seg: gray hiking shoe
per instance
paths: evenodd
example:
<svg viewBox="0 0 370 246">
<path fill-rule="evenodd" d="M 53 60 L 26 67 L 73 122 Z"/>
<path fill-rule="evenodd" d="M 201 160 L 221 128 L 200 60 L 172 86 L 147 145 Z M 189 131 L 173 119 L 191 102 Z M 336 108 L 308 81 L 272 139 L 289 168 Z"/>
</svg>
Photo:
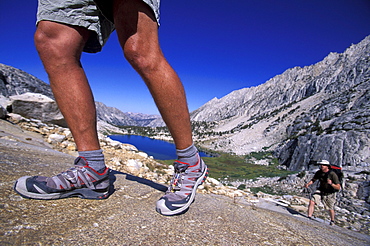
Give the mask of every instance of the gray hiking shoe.
<svg viewBox="0 0 370 246">
<path fill-rule="evenodd" d="M 200 157 L 196 165 L 191 166 L 187 163 L 176 161 L 174 164 L 175 172 L 172 179 L 167 191 L 165 195 L 158 200 L 156 206 L 156 211 L 163 215 L 177 215 L 186 212 L 189 207 L 192 203 L 194 201 L 197 187 L 204 182 L 208 175 L 208 168 Z"/>
<path fill-rule="evenodd" d="M 104 199 L 109 197 L 109 169 L 107 168 L 98 172 L 88 166 L 88 164 L 85 159 L 78 157 L 75 161 L 75 166 L 64 172 L 52 177 L 34 176 L 25 176 L 18 179 L 14 185 L 14 190 L 23 197 L 33 199 L 42 199 L 46 200 L 57 199 L 72 197 L 78 197 L 86 199 Z"/>
</svg>

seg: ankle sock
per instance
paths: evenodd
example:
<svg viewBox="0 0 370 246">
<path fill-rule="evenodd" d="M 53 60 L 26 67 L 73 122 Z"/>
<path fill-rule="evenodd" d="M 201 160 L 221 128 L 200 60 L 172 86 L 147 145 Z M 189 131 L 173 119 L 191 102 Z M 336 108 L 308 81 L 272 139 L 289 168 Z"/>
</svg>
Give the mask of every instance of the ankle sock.
<svg viewBox="0 0 370 246">
<path fill-rule="evenodd" d="M 189 164 L 192 165 L 196 164 L 198 160 L 198 151 L 196 147 L 193 144 L 187 148 L 182 150 L 176 149 L 176 153 L 180 162 L 184 162 Z"/>
<path fill-rule="evenodd" d="M 79 151 L 79 156 L 83 157 L 87 161 L 89 166 L 98 172 L 103 172 L 106 167 L 104 157 L 103 150 L 99 149 L 100 150 L 86 151 Z"/>
</svg>

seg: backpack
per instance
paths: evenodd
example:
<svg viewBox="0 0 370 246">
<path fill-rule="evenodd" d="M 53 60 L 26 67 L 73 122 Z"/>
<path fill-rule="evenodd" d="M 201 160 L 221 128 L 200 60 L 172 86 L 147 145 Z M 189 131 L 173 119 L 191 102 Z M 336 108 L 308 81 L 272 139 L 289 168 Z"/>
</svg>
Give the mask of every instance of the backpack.
<svg viewBox="0 0 370 246">
<path fill-rule="evenodd" d="M 334 172 L 337 176 L 339 180 L 339 184 L 341 185 L 341 189 L 339 190 L 342 190 L 343 193 L 343 188 L 344 174 L 341 167 L 336 165 L 330 165 L 331 169 L 330 171 Z"/>
</svg>

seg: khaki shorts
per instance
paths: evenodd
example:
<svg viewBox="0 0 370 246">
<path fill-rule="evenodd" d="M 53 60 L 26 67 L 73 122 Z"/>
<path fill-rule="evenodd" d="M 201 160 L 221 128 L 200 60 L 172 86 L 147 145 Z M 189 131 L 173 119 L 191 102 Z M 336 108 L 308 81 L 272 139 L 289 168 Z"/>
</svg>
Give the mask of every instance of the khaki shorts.
<svg viewBox="0 0 370 246">
<path fill-rule="evenodd" d="M 334 206 L 336 202 L 336 193 L 334 193 L 326 195 L 321 195 L 320 193 L 316 193 L 314 194 L 313 194 L 310 200 L 314 201 L 317 205 L 320 201 L 323 204 L 325 209 L 328 210 L 334 210 Z"/>
<path fill-rule="evenodd" d="M 113 22 L 113 1 L 115 0 L 94 0 L 100 10 L 107 19 Z M 153 10 L 154 14 L 158 24 L 159 26 L 160 11 L 159 13 L 160 4 L 160 0 L 141 0 L 144 2 Z"/>
<path fill-rule="evenodd" d="M 92 31 L 96 35 L 91 35 L 83 50 L 90 53 L 95 53 L 100 51 L 108 39 L 110 35 L 115 29 L 113 23 L 103 16 L 97 7 L 93 0 L 38 0 L 37 23 L 44 20 L 51 21 L 76 26 L 80 26 Z M 159 24 L 159 0 L 142 0 L 152 8 L 158 22 Z"/>
</svg>

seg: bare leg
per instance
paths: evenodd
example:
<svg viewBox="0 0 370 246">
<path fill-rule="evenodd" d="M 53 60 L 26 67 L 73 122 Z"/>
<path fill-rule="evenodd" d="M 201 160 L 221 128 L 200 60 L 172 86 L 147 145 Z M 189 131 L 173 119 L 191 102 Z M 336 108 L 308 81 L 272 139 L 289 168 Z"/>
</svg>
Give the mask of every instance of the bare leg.
<svg viewBox="0 0 370 246">
<path fill-rule="evenodd" d="M 109 189 L 110 185 L 108 168 L 105 168 L 104 157 L 100 148 L 96 128 L 96 112 L 93 97 L 83 69 L 80 63 L 80 57 L 85 43 L 90 34 L 88 30 L 81 27 L 75 27 L 48 21 L 41 21 L 38 26 L 35 36 L 35 44 L 50 80 L 51 87 L 58 105 L 66 120 L 74 137 L 76 143 L 80 154 L 83 158 L 79 157 L 74 160 L 75 167 L 71 168 L 67 171 L 52 177 L 36 176 L 25 176 L 18 179 L 14 187 L 17 192 L 24 197 L 38 199 L 56 199 L 72 197 L 76 196 L 87 199 L 104 199 L 110 196 Z"/>
<path fill-rule="evenodd" d="M 114 6 L 114 20 L 120 43 L 126 58 L 133 67 L 141 76 L 148 87 L 159 110 L 174 140 L 177 149 L 184 149 L 188 147 L 192 144 L 192 134 L 189 114 L 184 89 L 182 84 L 178 76 L 164 57 L 159 45 L 158 36 L 158 27 L 151 9 L 146 4 L 139 0 L 116 0 Z"/>
<path fill-rule="evenodd" d="M 204 162 L 199 158 L 198 151 L 192 143 L 192 134 L 189 114 L 184 89 L 180 80 L 175 72 L 165 59 L 159 45 L 158 36 L 158 27 L 151 9 L 141 0 L 115 0 L 114 5 L 114 20 L 119 40 L 126 58 L 133 67 L 141 76 L 148 87 L 159 110 L 174 140 L 177 149 L 178 161 L 174 163 L 174 177 L 165 195 L 160 198 L 156 204 L 156 211 L 163 215 L 176 215 L 186 212 L 194 200 L 197 188 L 204 180 L 208 174 L 208 169 Z M 181 180 L 182 185 L 173 180 Z"/>
<path fill-rule="evenodd" d="M 72 133 L 78 149 L 80 151 L 96 150 L 100 149 L 97 133 L 96 124 L 96 111 L 93 96 L 84 71 L 80 63 L 80 59 L 83 47 L 91 32 L 81 27 L 69 26 L 53 22 L 45 21 L 41 21 L 38 26 L 35 36 L 35 44 L 50 80 L 50 84 L 57 103 Z"/>
<path fill-rule="evenodd" d="M 312 217 L 314 210 L 315 202 L 311 200 L 309 201 L 308 212 L 308 217 Z"/>
<path fill-rule="evenodd" d="M 331 221 L 334 221 L 335 219 L 335 211 L 333 210 L 329 210 L 329 213 Z"/>
</svg>

